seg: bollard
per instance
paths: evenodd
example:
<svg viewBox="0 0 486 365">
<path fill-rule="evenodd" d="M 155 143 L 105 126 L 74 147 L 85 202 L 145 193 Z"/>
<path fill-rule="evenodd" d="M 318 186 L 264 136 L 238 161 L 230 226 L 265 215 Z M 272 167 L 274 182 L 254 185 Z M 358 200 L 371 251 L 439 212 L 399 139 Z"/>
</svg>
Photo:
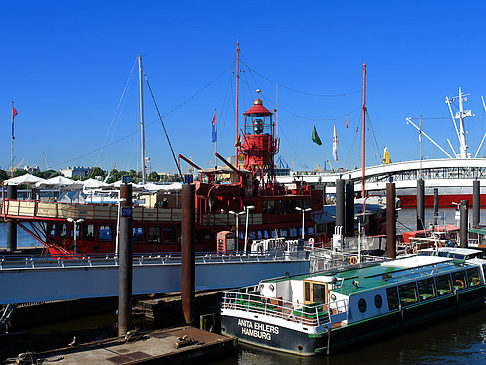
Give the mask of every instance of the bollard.
<svg viewBox="0 0 486 365">
<path fill-rule="evenodd" d="M 182 259 L 181 282 L 181 296 L 182 308 L 186 324 L 192 324 L 194 317 L 193 305 L 194 301 L 195 281 L 195 258 L 194 241 L 195 203 L 195 186 L 192 184 L 184 184 L 182 187 Z"/>
<path fill-rule="evenodd" d="M 386 184 L 386 224 L 387 246 L 387 257 L 394 259 L 396 258 L 396 220 L 395 197 L 395 183 L 390 182 Z"/>
<path fill-rule="evenodd" d="M 478 228 L 480 223 L 480 181 L 478 180 L 474 180 L 473 183 L 473 208 L 473 228 Z"/>
<path fill-rule="evenodd" d="M 354 184 L 352 180 L 346 180 L 345 187 L 345 237 L 354 237 Z"/>
<path fill-rule="evenodd" d="M 421 177 L 417 181 L 417 230 L 423 230 L 425 225 L 425 194 L 424 181 Z"/>
<path fill-rule="evenodd" d="M 461 200 L 460 203 L 460 247 L 463 248 L 467 248 L 468 246 L 467 242 L 468 228 L 468 200 Z"/>
<path fill-rule="evenodd" d="M 438 225 L 438 206 L 439 208 L 438 201 L 438 188 L 434 188 L 434 207 L 433 205 L 434 213 L 434 224 L 435 226 Z"/>
<path fill-rule="evenodd" d="M 17 225 L 15 219 L 8 219 L 7 224 L 7 252 L 12 253 L 17 250 Z M 16 200 L 17 198 L 17 185 L 8 185 L 7 190 L 7 199 L 11 199 Z"/>
<path fill-rule="evenodd" d="M 129 182 L 129 177 L 123 176 L 123 182 L 120 186 L 120 203 L 119 242 L 119 294 L 118 327 L 118 336 L 125 336 L 127 332 L 131 329 L 132 280 L 133 248 L 132 243 L 133 231 L 132 202 L 132 186 Z"/>
<path fill-rule="evenodd" d="M 336 226 L 340 226 L 344 228 L 345 224 L 345 183 L 343 179 L 337 179 L 336 182 Z"/>
</svg>

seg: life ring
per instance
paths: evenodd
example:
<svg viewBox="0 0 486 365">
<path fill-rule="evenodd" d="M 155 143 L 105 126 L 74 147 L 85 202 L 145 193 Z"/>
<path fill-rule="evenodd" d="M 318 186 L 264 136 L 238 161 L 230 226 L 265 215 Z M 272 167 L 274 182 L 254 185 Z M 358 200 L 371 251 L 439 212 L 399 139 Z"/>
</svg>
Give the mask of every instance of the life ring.
<svg viewBox="0 0 486 365">
<path fill-rule="evenodd" d="M 464 283 L 462 280 L 457 279 L 455 282 L 460 285 L 460 288 L 465 288 Z"/>
<path fill-rule="evenodd" d="M 351 256 L 349 260 L 349 262 L 352 266 L 353 265 L 357 264 L 358 260 L 359 259 L 355 256 Z"/>
</svg>

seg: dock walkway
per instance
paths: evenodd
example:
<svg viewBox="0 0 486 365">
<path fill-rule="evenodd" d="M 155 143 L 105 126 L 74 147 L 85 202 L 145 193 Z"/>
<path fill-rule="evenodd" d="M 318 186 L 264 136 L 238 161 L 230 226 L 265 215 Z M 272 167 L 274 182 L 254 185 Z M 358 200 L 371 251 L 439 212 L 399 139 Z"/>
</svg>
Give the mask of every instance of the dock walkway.
<svg viewBox="0 0 486 365">
<path fill-rule="evenodd" d="M 118 365 L 129 364 L 175 364 L 191 362 L 197 360 L 206 360 L 217 356 L 219 358 L 232 354 L 235 350 L 235 345 L 233 339 L 187 326 L 153 331 L 141 335 L 139 339 L 132 342 L 118 338 L 86 346 L 81 345 L 78 347 L 68 348 L 36 354 L 36 358 L 55 362 L 60 365 L 82 364 L 82 363 Z M 195 340 L 195 343 L 178 348 L 175 347 L 176 341 L 184 336 Z"/>
</svg>

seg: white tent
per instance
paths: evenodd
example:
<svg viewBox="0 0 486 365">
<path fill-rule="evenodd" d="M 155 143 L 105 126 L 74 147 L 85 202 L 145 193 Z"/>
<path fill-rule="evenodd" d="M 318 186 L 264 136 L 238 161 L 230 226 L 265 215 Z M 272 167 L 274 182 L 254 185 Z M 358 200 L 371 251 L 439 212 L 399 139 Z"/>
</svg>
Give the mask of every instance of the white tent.
<svg viewBox="0 0 486 365">
<path fill-rule="evenodd" d="M 74 190 L 83 188 L 82 187 L 82 183 L 70 179 L 62 176 L 57 176 L 43 181 L 41 181 L 35 184 L 35 187 L 42 188 L 56 187 L 61 188 L 66 188 Z"/>
<path fill-rule="evenodd" d="M 84 190 L 89 189 L 94 189 L 99 188 L 103 186 L 107 186 L 108 184 L 101 181 L 94 179 L 90 178 L 82 182 Z"/>
<path fill-rule="evenodd" d="M 29 174 L 25 174 L 20 176 L 19 176 L 4 181 L 5 185 L 18 185 L 23 184 L 32 185 L 37 183 L 46 181 L 45 179 Z"/>
</svg>

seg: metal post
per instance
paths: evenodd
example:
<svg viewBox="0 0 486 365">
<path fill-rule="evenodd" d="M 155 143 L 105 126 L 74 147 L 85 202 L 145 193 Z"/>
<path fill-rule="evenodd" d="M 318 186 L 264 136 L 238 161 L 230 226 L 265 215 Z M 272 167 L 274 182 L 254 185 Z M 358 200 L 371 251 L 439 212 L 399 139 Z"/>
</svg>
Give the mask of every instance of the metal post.
<svg viewBox="0 0 486 365">
<path fill-rule="evenodd" d="M 461 200 L 460 203 L 460 247 L 463 248 L 467 248 L 468 246 L 467 240 L 468 230 L 468 200 Z"/>
<path fill-rule="evenodd" d="M 336 226 L 340 226 L 344 228 L 345 222 L 345 183 L 343 179 L 337 179 L 336 182 Z"/>
<path fill-rule="evenodd" d="M 480 223 L 480 181 L 478 180 L 474 180 L 473 183 L 473 228 L 478 228 Z"/>
<path fill-rule="evenodd" d="M 132 279 L 132 265 L 133 255 L 132 238 L 133 234 L 132 201 L 132 186 L 129 182 L 129 177 L 123 176 L 123 184 L 120 185 L 120 203 L 121 209 L 120 226 L 119 249 L 119 299 L 118 322 L 118 336 L 124 336 L 130 330 L 131 324 Z"/>
<path fill-rule="evenodd" d="M 420 179 L 417 179 L 417 230 L 423 230 L 425 225 L 425 206 L 424 202 L 425 198 L 424 191 L 424 181 L 422 178 L 418 178 Z"/>
<path fill-rule="evenodd" d="M 345 237 L 354 237 L 354 184 L 352 180 L 346 180 L 345 187 Z"/>
<path fill-rule="evenodd" d="M 386 218 L 387 252 L 387 257 L 394 259 L 396 258 L 396 221 L 395 198 L 395 183 L 386 183 Z"/>
<path fill-rule="evenodd" d="M 302 210 L 302 240 L 304 240 L 305 236 L 305 210 Z"/>
<path fill-rule="evenodd" d="M 16 220 L 9 218 L 7 222 L 7 252 L 12 253 L 17 250 L 17 229 Z M 17 185 L 7 185 L 7 199 L 13 199 L 13 200 L 17 199 Z"/>
<path fill-rule="evenodd" d="M 248 238 L 249 219 L 249 212 L 250 210 L 256 208 L 253 206 L 245 206 L 246 216 L 245 236 L 244 250 L 245 254 L 247 252 Z"/>
<path fill-rule="evenodd" d="M 434 225 L 437 225 L 438 223 L 438 210 L 439 206 L 438 201 L 438 188 L 434 188 Z"/>
<path fill-rule="evenodd" d="M 195 185 L 191 184 L 184 184 L 182 187 L 182 259 L 181 282 L 181 296 L 182 306 L 185 322 L 188 324 L 192 324 L 193 320 L 193 308 L 195 285 L 195 261 L 194 238 L 195 214 Z"/>
<path fill-rule="evenodd" d="M 140 107 L 139 105 L 140 111 L 140 123 L 141 133 L 142 167 L 142 178 L 143 184 L 146 184 L 147 173 L 146 168 L 145 144 L 144 118 L 144 111 L 143 88 L 143 74 L 142 55 L 138 56 L 139 70 L 139 89 Z"/>
</svg>

